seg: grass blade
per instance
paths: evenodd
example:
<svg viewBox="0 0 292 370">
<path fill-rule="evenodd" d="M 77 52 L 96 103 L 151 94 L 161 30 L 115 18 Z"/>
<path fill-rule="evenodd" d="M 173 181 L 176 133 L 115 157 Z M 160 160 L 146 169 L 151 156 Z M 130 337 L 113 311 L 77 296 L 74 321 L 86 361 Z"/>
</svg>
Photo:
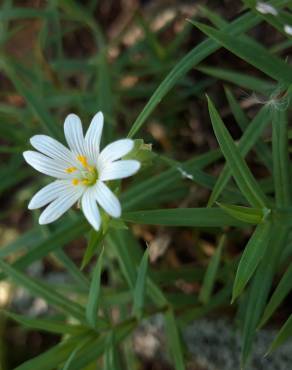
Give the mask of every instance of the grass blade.
<svg viewBox="0 0 292 370">
<path fill-rule="evenodd" d="M 290 338 L 291 338 L 292 334 L 292 314 L 291 314 L 288 319 L 282 327 L 278 333 L 276 337 L 272 343 L 268 351 L 266 352 L 269 354 L 280 346 Z"/>
<path fill-rule="evenodd" d="M 232 112 L 235 118 L 243 133 L 243 137 L 246 130 L 249 130 L 249 121 L 242 109 L 240 105 L 235 98 L 231 91 L 227 87 L 225 89 L 226 96 Z M 260 139 L 255 143 L 254 148 L 258 156 L 269 170 L 272 172 L 272 156 L 268 147 L 263 141 Z"/>
<path fill-rule="evenodd" d="M 288 123 L 285 111 L 278 109 L 274 109 L 272 117 L 272 129 L 273 127 L 272 136 L 273 162 L 273 172 L 275 188 L 276 201 L 277 207 L 286 207 L 291 205 L 291 190 L 290 171 L 291 165 L 289 160 L 288 143 L 288 136 L 287 129 Z"/>
<path fill-rule="evenodd" d="M 250 39 L 239 38 L 230 33 L 221 30 L 219 31 L 211 27 L 195 21 L 189 21 L 195 26 L 208 36 L 242 59 L 249 63 L 279 82 L 287 84 L 292 83 L 292 75 L 290 66 L 279 58 L 272 54 L 264 47 L 260 44 Z"/>
<path fill-rule="evenodd" d="M 268 222 L 264 222 L 259 224 L 251 237 L 248 242 L 245 248 L 239 263 L 237 270 L 236 275 L 233 286 L 232 299 L 232 303 L 239 296 L 250 279 L 255 271 L 259 263 L 263 257 L 268 246 L 269 239 L 271 238 L 271 224 Z"/>
<path fill-rule="evenodd" d="M 138 268 L 138 272 L 137 277 L 134 293 L 133 314 L 139 318 L 140 320 L 144 306 L 145 289 L 146 283 L 148 265 L 149 253 L 148 249 L 146 249 L 140 264 Z"/>
<path fill-rule="evenodd" d="M 241 360 L 242 366 L 245 365 L 250 355 L 257 328 L 265 307 L 271 287 L 273 278 L 275 273 L 275 269 L 278 263 L 282 250 L 286 243 L 287 237 L 287 231 L 281 224 L 274 225 L 270 233 L 271 237 L 269 241 L 269 244 L 264 257 L 261 261 L 249 288 L 246 302 L 244 302 L 245 306 L 245 314 L 243 332 L 243 338 Z"/>
<path fill-rule="evenodd" d="M 151 97 L 146 105 L 135 121 L 130 130 L 128 137 L 134 137 L 141 128 L 146 120 L 162 99 L 178 81 L 181 78 L 190 70 L 208 56 L 214 52 L 220 47 L 217 43 L 210 39 L 202 42 L 187 54 L 171 71 L 162 82 Z M 227 32 L 233 31 L 234 36 L 246 31 L 258 23 L 260 18 L 249 12 L 228 25 L 224 30 Z"/>
<path fill-rule="evenodd" d="M 213 128 L 221 149 L 226 160 L 229 165 L 231 171 L 238 186 L 251 205 L 256 208 L 263 208 L 268 204 L 265 196 L 250 171 L 247 165 L 243 159 L 237 146 L 236 146 L 211 100 L 208 97 L 208 106 Z"/>
<path fill-rule="evenodd" d="M 97 324 L 98 310 L 99 299 L 100 293 L 101 277 L 103 257 L 104 250 L 102 250 L 98 258 L 95 268 L 94 268 L 90 287 L 86 309 L 86 318 L 89 324 L 94 328 L 95 328 Z"/>
<path fill-rule="evenodd" d="M 178 370 L 185 370 L 185 368 L 182 348 L 181 341 L 174 313 L 170 308 L 164 315 L 165 321 L 166 332 L 168 344 L 174 363 L 175 369 Z"/>
<path fill-rule="evenodd" d="M 246 223 L 257 224 L 258 224 L 266 217 L 269 212 L 269 210 L 265 209 L 259 209 L 240 206 L 234 205 L 225 204 L 217 202 L 218 205 L 229 214 L 233 217 L 237 219 Z"/>
<path fill-rule="evenodd" d="M 32 328 L 38 330 L 50 332 L 60 334 L 67 334 L 76 335 L 81 334 L 88 330 L 87 327 L 75 324 L 71 324 L 54 320 L 50 318 L 51 319 L 42 319 L 29 317 L 17 314 L 3 310 L 1 310 L 5 315 L 19 323 L 29 328 Z"/>
<path fill-rule="evenodd" d="M 292 289 L 292 265 L 290 265 L 282 277 L 269 302 L 265 309 L 262 319 L 259 325 L 259 327 L 263 326 L 269 319 L 280 305 L 288 294 L 289 294 Z"/>
<path fill-rule="evenodd" d="M 207 227 L 218 227 L 233 226 L 244 227 L 246 224 L 227 214 L 227 212 L 219 208 L 208 209 L 210 208 L 177 208 L 175 209 L 166 209 L 145 211 L 129 212 L 122 215 L 123 220 L 125 221 L 143 224 L 173 226 Z"/>
<path fill-rule="evenodd" d="M 36 281 L 22 273 L 13 267 L 10 266 L 0 259 L 0 266 L 3 271 L 16 283 L 21 286 L 27 289 L 32 295 L 39 296 L 43 298 L 50 304 L 57 307 L 65 312 L 70 315 L 74 316 L 79 320 L 84 321 L 84 310 L 82 306 L 64 297 L 60 294 L 50 289 L 46 286 L 42 284 L 38 281 Z"/>
<path fill-rule="evenodd" d="M 208 303 L 210 299 L 214 285 L 218 269 L 220 261 L 222 250 L 226 240 L 226 238 L 224 234 L 220 239 L 219 244 L 217 248 L 208 265 L 203 281 L 199 296 L 199 300 L 204 304 Z"/>
</svg>

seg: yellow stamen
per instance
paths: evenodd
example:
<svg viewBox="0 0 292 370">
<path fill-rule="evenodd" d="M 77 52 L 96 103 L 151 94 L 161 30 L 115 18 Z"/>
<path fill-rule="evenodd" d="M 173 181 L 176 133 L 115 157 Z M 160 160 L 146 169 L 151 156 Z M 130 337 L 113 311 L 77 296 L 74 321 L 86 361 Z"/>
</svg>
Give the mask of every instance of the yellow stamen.
<svg viewBox="0 0 292 370">
<path fill-rule="evenodd" d="M 66 170 L 67 173 L 71 173 L 76 171 L 76 167 L 75 167 L 71 166 L 73 167 L 68 167 Z"/>
<path fill-rule="evenodd" d="M 75 179 L 72 180 L 72 184 L 75 186 L 79 184 L 80 180 L 75 178 Z"/>
<path fill-rule="evenodd" d="M 90 167 L 87 161 L 87 158 L 86 157 L 82 155 L 78 155 L 77 158 L 78 161 L 82 163 L 81 164 L 86 168 L 89 168 Z"/>
<path fill-rule="evenodd" d="M 84 185 L 89 185 L 90 183 L 91 182 L 87 179 L 83 179 L 82 182 Z"/>
</svg>

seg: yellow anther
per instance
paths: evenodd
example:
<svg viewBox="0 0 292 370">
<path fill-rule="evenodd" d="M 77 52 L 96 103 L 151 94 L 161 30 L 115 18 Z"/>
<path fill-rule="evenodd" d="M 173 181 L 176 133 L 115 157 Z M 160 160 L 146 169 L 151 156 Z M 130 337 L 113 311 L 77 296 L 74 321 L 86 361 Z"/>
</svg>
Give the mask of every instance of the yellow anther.
<svg viewBox="0 0 292 370">
<path fill-rule="evenodd" d="M 67 173 L 71 173 L 76 171 L 76 167 L 75 167 L 71 166 L 73 167 L 68 167 L 66 170 Z"/>
<path fill-rule="evenodd" d="M 79 184 L 80 180 L 78 179 L 73 179 L 72 182 L 73 185 L 75 186 Z"/>
<path fill-rule="evenodd" d="M 87 158 L 86 157 L 82 155 L 78 155 L 77 158 L 77 159 L 85 168 L 89 168 L 90 167 L 87 161 Z"/>
<path fill-rule="evenodd" d="M 87 179 L 83 179 L 82 182 L 84 185 L 89 185 L 90 183 L 91 182 Z"/>
</svg>

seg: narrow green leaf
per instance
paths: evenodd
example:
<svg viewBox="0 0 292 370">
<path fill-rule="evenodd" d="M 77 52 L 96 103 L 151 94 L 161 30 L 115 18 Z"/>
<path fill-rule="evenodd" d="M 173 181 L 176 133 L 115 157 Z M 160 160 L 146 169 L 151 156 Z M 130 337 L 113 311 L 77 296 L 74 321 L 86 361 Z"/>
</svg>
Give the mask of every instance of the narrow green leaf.
<svg viewBox="0 0 292 370">
<path fill-rule="evenodd" d="M 164 316 L 165 320 L 165 324 L 167 340 L 168 344 L 174 363 L 175 369 L 178 370 L 185 370 L 184 359 L 182 348 L 181 340 L 177 326 L 177 322 L 175 318 L 175 316 L 172 310 L 168 309 Z"/>
<path fill-rule="evenodd" d="M 221 256 L 223 246 L 224 246 L 226 239 L 225 235 L 223 235 L 220 239 L 219 244 L 208 265 L 203 281 L 199 296 L 199 300 L 203 303 L 206 304 L 209 302 L 212 292 L 216 278 Z"/>
<path fill-rule="evenodd" d="M 35 261 L 45 256 L 49 253 L 61 247 L 65 244 L 78 237 L 89 229 L 89 224 L 83 219 L 77 216 L 77 218 L 65 221 L 63 221 L 62 225 L 50 233 L 50 235 L 44 234 L 39 236 L 35 243 L 33 243 L 33 248 L 24 255 L 16 260 L 12 265 L 19 270 L 23 269 L 28 266 Z M 0 279 L 3 278 L 4 274 L 0 274 Z"/>
<path fill-rule="evenodd" d="M 244 132 L 241 138 L 238 143 L 238 149 L 243 157 L 244 157 L 255 144 L 259 138 L 262 133 L 264 129 L 270 121 L 270 111 L 268 107 L 263 107 L 260 111 L 255 117 Z M 216 184 L 213 189 L 212 193 L 208 202 L 208 206 L 212 206 L 215 201 L 216 201 L 228 182 L 232 173 L 229 166 L 225 166 L 221 172 Z"/>
<path fill-rule="evenodd" d="M 84 310 L 82 306 L 64 297 L 60 294 L 50 289 L 39 281 L 36 281 L 22 273 L 13 267 L 9 265 L 0 259 L 0 266 L 3 271 L 16 283 L 21 286 L 29 290 L 32 295 L 39 296 L 45 299 L 48 303 L 61 309 L 68 314 L 73 316 L 82 321 L 84 320 Z"/>
<path fill-rule="evenodd" d="M 58 249 L 58 250 L 54 252 L 54 254 L 59 261 L 61 262 L 68 272 L 79 285 L 87 290 L 89 287 L 89 281 L 85 275 L 81 272 L 75 264 L 67 255 L 64 251 L 63 249 Z"/>
<path fill-rule="evenodd" d="M 193 49 L 178 63 L 174 67 L 162 82 L 153 94 L 146 105 L 133 124 L 127 137 L 133 137 L 142 127 L 146 120 L 162 99 L 178 81 L 183 76 L 196 65 L 218 49 L 220 47 L 217 43 L 210 39 L 204 41 Z M 259 23 L 259 17 L 250 12 L 248 12 L 228 25 L 224 30 L 226 32 L 231 32 L 232 30 L 233 35 L 237 35 L 248 30 L 249 29 Z"/>
<path fill-rule="evenodd" d="M 224 81 L 230 82 L 236 85 L 250 90 L 253 92 L 258 92 L 262 94 L 266 94 L 272 91 L 276 86 L 276 84 L 271 83 L 263 79 L 235 71 L 229 69 L 225 69 L 206 66 L 200 66 L 195 69 L 210 76 L 215 77 Z"/>
<path fill-rule="evenodd" d="M 96 361 L 105 351 L 107 347 L 108 341 L 108 336 L 102 335 L 98 337 L 95 336 L 92 341 L 82 348 L 78 354 L 78 358 L 72 363 L 70 370 L 77 370 L 84 369 L 89 364 Z M 118 325 L 114 330 L 113 328 L 114 334 L 115 344 L 117 345 L 127 337 L 133 330 L 137 325 L 133 320 L 128 320 Z"/>
<path fill-rule="evenodd" d="M 258 224 L 271 212 L 268 209 L 252 208 L 242 206 L 225 204 L 217 202 L 218 205 L 229 214 L 233 217 L 237 219 L 246 223 L 257 224 Z"/>
<path fill-rule="evenodd" d="M 115 345 L 114 332 L 112 331 L 110 331 L 109 335 L 108 333 L 107 344 L 105 349 L 104 362 L 104 370 L 118 370 L 118 366 L 116 361 L 115 350 Z"/>
<path fill-rule="evenodd" d="M 269 239 L 271 238 L 271 224 L 265 221 L 259 224 L 251 237 L 248 242 L 241 257 L 234 282 L 232 296 L 232 302 L 239 296 L 253 274 L 264 255 L 268 246 Z"/>
<path fill-rule="evenodd" d="M 259 325 L 259 327 L 263 326 L 266 323 L 283 301 L 288 295 L 292 289 L 292 266 L 291 264 L 283 275 L 268 304 L 265 309 L 262 319 Z"/>
<path fill-rule="evenodd" d="M 243 138 L 245 135 L 245 131 L 250 130 L 250 126 L 252 126 L 253 120 L 249 126 L 249 120 L 242 109 L 240 105 L 237 101 L 232 93 L 229 89 L 225 87 L 226 96 L 232 112 L 235 118 L 243 133 Z M 258 156 L 269 170 L 272 172 L 272 156 L 269 148 L 265 142 L 260 138 L 256 143 L 253 139 L 251 144 L 255 143 L 254 148 Z M 263 123 L 265 120 L 263 117 Z M 240 148 L 240 143 L 239 146 Z"/>
<path fill-rule="evenodd" d="M 221 149 L 226 160 L 229 165 L 231 171 L 238 186 L 251 205 L 256 208 L 262 208 L 266 207 L 267 203 L 265 196 L 259 186 L 249 169 L 240 152 L 237 146 L 236 146 L 211 100 L 208 97 L 208 106 L 213 128 Z"/>
<path fill-rule="evenodd" d="M 287 229 L 280 224 L 275 224 L 270 231 L 270 236 L 264 257 L 261 261 L 252 280 L 246 297 L 247 299 L 243 301 L 245 313 L 243 331 L 243 338 L 241 360 L 242 368 L 246 364 L 251 352 L 257 328 L 265 307 L 271 287 L 276 268 L 279 262 L 282 250 L 286 244 L 287 236 Z"/>
<path fill-rule="evenodd" d="M 276 203 L 278 207 L 286 207 L 291 205 L 291 187 L 290 174 L 291 164 L 289 159 L 288 144 L 288 136 L 287 129 L 288 123 L 286 115 L 286 112 L 281 109 L 274 109 L 272 116 L 272 125 L 273 129 L 272 134 L 273 165 L 273 174 L 275 187 Z"/>
<path fill-rule="evenodd" d="M 98 312 L 98 308 L 100 292 L 101 276 L 104 250 L 102 250 L 100 254 L 96 263 L 96 265 L 93 271 L 92 279 L 89 292 L 88 300 L 86 308 L 86 318 L 89 324 L 94 328 L 96 327 L 97 323 Z"/>
<path fill-rule="evenodd" d="M 276 337 L 272 343 L 268 351 L 267 352 L 268 354 L 275 350 L 276 349 L 289 339 L 292 337 L 292 314 L 291 314 L 288 319 L 282 327 L 278 333 Z"/>
<path fill-rule="evenodd" d="M 71 353 L 66 362 L 64 365 L 64 366 L 62 370 L 70 370 L 70 366 L 75 358 L 79 349 L 79 346 L 77 346 Z"/>
<path fill-rule="evenodd" d="M 149 253 L 148 249 L 146 249 L 140 264 L 138 268 L 138 272 L 137 277 L 134 293 L 133 314 L 139 318 L 140 320 L 143 311 L 144 305 L 145 290 L 147 274 Z"/>
<path fill-rule="evenodd" d="M 12 319 L 29 328 L 60 334 L 68 334 L 77 335 L 83 333 L 88 330 L 88 328 L 80 325 L 75 324 L 71 324 L 50 319 L 41 319 L 29 317 L 13 313 L 5 310 L 1 310 L 5 315 Z"/>
<path fill-rule="evenodd" d="M 195 21 L 189 21 L 195 26 L 208 36 L 242 59 L 254 66 L 279 82 L 282 82 L 286 84 L 292 83 L 291 67 L 282 60 L 269 52 L 265 47 L 251 39 L 247 40 L 247 39 L 235 37 L 233 33 L 214 29 L 214 28 Z"/>
<path fill-rule="evenodd" d="M 101 245 L 101 241 L 102 241 L 104 236 L 103 234 L 103 230 L 102 227 L 99 231 L 91 230 L 90 234 L 89 235 L 89 239 L 87 247 L 85 253 L 84 253 L 81 265 L 81 270 L 83 270 L 88 264 Z"/>
<path fill-rule="evenodd" d="M 153 225 L 176 226 L 208 227 L 218 227 L 233 226 L 244 227 L 246 224 L 227 214 L 223 209 L 217 208 L 209 209 L 211 208 L 176 208 L 174 209 L 166 209 L 145 211 L 129 212 L 122 215 L 123 220 L 136 223 Z"/>
<path fill-rule="evenodd" d="M 60 139 L 60 129 L 61 125 L 56 125 L 53 118 L 50 113 L 46 108 L 41 97 L 34 94 L 33 90 L 27 87 L 18 76 L 16 72 L 16 68 L 15 63 L 11 60 L 2 61 L 2 65 L 5 71 L 15 86 L 16 90 L 24 97 L 29 107 L 33 113 L 37 116 L 46 132 L 55 137 Z"/>
<path fill-rule="evenodd" d="M 160 195 L 166 193 L 165 189 L 168 189 L 172 186 L 181 182 L 182 182 L 182 176 L 177 168 L 173 167 L 155 176 L 151 176 L 138 184 L 136 184 L 124 193 L 121 194 L 121 197 L 124 211 L 137 207 L 144 203 L 147 204 L 150 200 L 155 199 L 156 205 L 159 201 Z M 196 157 L 180 165 L 184 170 L 194 176 L 194 181 L 199 181 L 197 174 L 199 170 L 211 164 L 221 157 L 221 153 L 218 151 L 212 151 Z"/>
<path fill-rule="evenodd" d="M 55 370 L 59 366 L 66 361 L 66 360 L 75 349 L 78 344 L 82 340 L 88 338 L 92 343 L 93 339 L 88 333 L 87 335 L 82 335 L 74 337 L 64 341 L 45 352 L 23 363 L 15 368 L 15 370 L 29 370 L 34 369 L 51 370 Z"/>
</svg>

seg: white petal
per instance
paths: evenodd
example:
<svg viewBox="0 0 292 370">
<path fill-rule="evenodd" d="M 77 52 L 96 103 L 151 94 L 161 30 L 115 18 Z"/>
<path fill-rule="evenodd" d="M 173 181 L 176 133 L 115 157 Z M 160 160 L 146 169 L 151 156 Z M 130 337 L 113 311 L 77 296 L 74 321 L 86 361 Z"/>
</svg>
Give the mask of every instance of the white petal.
<svg viewBox="0 0 292 370">
<path fill-rule="evenodd" d="M 98 157 L 100 146 L 101 137 L 103 128 L 103 122 L 104 120 L 102 112 L 98 112 L 93 118 L 87 131 L 85 137 L 85 141 L 86 145 L 87 153 L 92 163 L 96 163 L 96 161 Z"/>
<path fill-rule="evenodd" d="M 286 24 L 285 26 L 284 24 L 284 29 L 285 33 L 286 33 L 291 36 L 292 36 L 292 26 Z"/>
<path fill-rule="evenodd" d="M 133 149 L 134 145 L 134 141 L 130 139 L 122 139 L 114 142 L 106 146 L 99 155 L 98 162 L 100 166 L 103 166 L 105 163 L 114 161 L 121 158 L 122 157 L 127 154 Z"/>
<path fill-rule="evenodd" d="M 67 142 L 70 148 L 75 155 L 85 155 L 84 144 L 84 139 L 82 126 L 80 118 L 77 115 L 73 114 L 69 114 L 66 118 L 64 124 L 64 131 Z"/>
<path fill-rule="evenodd" d="M 256 6 L 257 11 L 263 14 L 271 14 L 275 16 L 279 15 L 277 9 L 272 6 L 269 4 L 262 2 L 258 2 Z"/>
<path fill-rule="evenodd" d="M 45 209 L 40 216 L 39 221 L 41 225 L 50 223 L 56 220 L 64 214 L 70 207 L 74 205 L 81 196 L 85 188 L 78 186 L 73 186 L 69 189 L 51 203 Z"/>
<path fill-rule="evenodd" d="M 101 219 L 94 194 L 94 188 L 90 186 L 85 192 L 82 197 L 82 210 L 84 214 L 88 221 L 96 231 L 98 231 L 100 227 L 101 223 Z"/>
<path fill-rule="evenodd" d="M 135 160 L 122 160 L 110 163 L 109 163 L 105 166 L 102 169 L 99 174 L 99 180 L 104 181 L 120 179 L 128 177 L 134 174 L 139 170 L 140 166 L 140 162 L 139 162 Z"/>
<path fill-rule="evenodd" d="M 67 163 L 68 167 L 70 166 L 74 166 L 76 163 L 74 159 L 74 157 L 71 151 L 62 144 L 56 140 L 48 136 L 44 135 L 34 135 L 30 140 L 32 146 L 40 152 L 44 154 L 53 159 L 61 160 Z"/>
<path fill-rule="evenodd" d="M 23 155 L 27 163 L 40 172 L 53 177 L 61 179 L 67 179 L 72 178 L 72 175 L 66 173 L 67 164 L 64 161 L 52 159 L 40 153 L 33 151 L 25 151 Z"/>
<path fill-rule="evenodd" d="M 49 184 L 41 189 L 33 196 L 28 205 L 29 210 L 30 209 L 35 209 L 40 208 L 46 205 L 64 194 L 72 186 L 71 182 L 67 180 L 58 180 Z"/>
<path fill-rule="evenodd" d="M 113 193 L 103 182 L 99 181 L 98 181 L 94 187 L 94 194 L 95 198 L 98 203 L 107 213 L 113 217 L 117 218 L 120 217 L 121 213 L 121 207 L 120 203 L 118 199 Z"/>
</svg>

